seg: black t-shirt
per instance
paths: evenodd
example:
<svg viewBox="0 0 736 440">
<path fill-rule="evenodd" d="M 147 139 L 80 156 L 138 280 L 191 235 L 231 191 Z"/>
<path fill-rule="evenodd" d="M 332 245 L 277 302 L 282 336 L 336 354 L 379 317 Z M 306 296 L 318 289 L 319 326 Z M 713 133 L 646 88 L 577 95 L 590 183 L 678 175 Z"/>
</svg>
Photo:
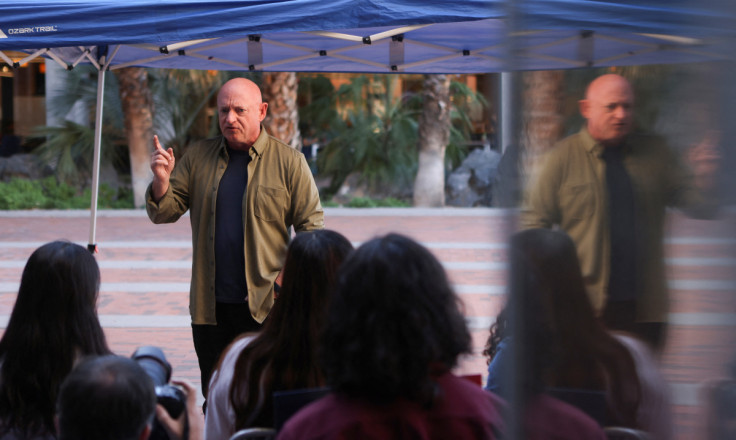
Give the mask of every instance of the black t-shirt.
<svg viewBox="0 0 736 440">
<path fill-rule="evenodd" d="M 245 270 L 243 214 L 244 196 L 247 184 L 247 166 L 250 161 L 250 156 L 247 151 L 234 150 L 228 147 L 229 162 L 219 185 L 216 203 L 215 230 L 215 296 L 217 302 L 234 303 L 246 303 L 247 290 Z"/>
<path fill-rule="evenodd" d="M 625 301 L 634 300 L 639 296 L 637 278 L 638 245 L 635 195 L 632 182 L 623 162 L 623 150 L 619 147 L 607 147 L 602 156 L 606 164 L 606 181 L 608 193 L 611 253 L 610 258 L 609 301 Z"/>
</svg>

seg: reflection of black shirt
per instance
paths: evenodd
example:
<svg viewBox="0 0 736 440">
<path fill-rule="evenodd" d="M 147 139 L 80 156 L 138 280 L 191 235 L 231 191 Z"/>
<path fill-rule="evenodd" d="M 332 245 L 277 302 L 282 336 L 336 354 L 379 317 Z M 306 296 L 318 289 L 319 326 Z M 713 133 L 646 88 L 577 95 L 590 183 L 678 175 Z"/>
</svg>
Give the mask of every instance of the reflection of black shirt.
<svg viewBox="0 0 736 440">
<path fill-rule="evenodd" d="M 621 147 L 606 147 L 601 155 L 606 164 L 606 182 L 609 202 L 608 206 L 609 216 L 611 252 L 610 263 L 611 267 L 608 297 L 610 301 L 633 300 L 637 298 L 637 246 L 635 197 L 630 177 L 623 164 Z"/>
<path fill-rule="evenodd" d="M 216 302 L 237 303 L 246 303 L 247 289 L 245 274 L 243 209 L 244 194 L 247 184 L 247 166 L 250 160 L 250 156 L 247 151 L 234 150 L 228 147 L 227 151 L 229 158 L 227 167 L 220 181 L 216 202 L 215 231 L 215 294 Z"/>
</svg>

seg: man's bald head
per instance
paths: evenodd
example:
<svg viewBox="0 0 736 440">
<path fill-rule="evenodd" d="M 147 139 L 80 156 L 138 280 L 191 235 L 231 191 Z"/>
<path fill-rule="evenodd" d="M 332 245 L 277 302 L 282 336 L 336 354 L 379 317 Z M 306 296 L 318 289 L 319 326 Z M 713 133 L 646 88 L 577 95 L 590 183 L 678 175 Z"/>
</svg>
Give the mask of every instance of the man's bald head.
<svg viewBox="0 0 736 440">
<path fill-rule="evenodd" d="M 230 93 L 233 91 L 237 91 L 238 93 L 250 96 L 258 102 L 262 102 L 262 96 L 261 91 L 257 84 L 250 80 L 245 78 L 234 78 L 227 81 L 221 88 L 218 95 L 225 93 Z"/>
<path fill-rule="evenodd" d="M 616 146 L 622 143 L 633 127 L 633 113 L 634 95 L 630 83 L 622 76 L 615 74 L 607 74 L 599 77 L 590 83 L 587 89 L 585 98 L 579 102 L 581 114 L 587 121 L 587 127 L 590 134 L 595 140 L 606 146 Z"/>
<path fill-rule="evenodd" d="M 263 103 L 260 89 L 255 83 L 245 78 L 235 78 L 226 82 L 219 91 L 217 99 L 219 126 L 230 148 L 247 151 L 257 139 L 260 133 L 261 123 L 266 115 L 268 103 Z"/>
</svg>

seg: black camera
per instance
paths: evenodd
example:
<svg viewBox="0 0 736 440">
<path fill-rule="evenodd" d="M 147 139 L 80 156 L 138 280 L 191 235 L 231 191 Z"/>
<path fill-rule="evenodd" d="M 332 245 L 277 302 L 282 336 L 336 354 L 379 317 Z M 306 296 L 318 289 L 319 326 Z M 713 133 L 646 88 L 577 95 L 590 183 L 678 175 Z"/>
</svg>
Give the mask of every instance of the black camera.
<svg viewBox="0 0 736 440">
<path fill-rule="evenodd" d="M 186 397 L 183 391 L 179 388 L 170 384 L 172 369 L 171 365 L 167 361 L 163 352 L 160 348 L 153 346 L 141 346 L 130 357 L 140 365 L 152 380 L 155 386 L 155 392 L 157 399 L 157 403 L 162 405 L 167 411 L 170 416 L 175 419 L 179 417 L 185 409 L 186 405 Z M 167 440 L 168 436 L 164 428 L 154 419 L 153 428 L 149 440 Z"/>
</svg>

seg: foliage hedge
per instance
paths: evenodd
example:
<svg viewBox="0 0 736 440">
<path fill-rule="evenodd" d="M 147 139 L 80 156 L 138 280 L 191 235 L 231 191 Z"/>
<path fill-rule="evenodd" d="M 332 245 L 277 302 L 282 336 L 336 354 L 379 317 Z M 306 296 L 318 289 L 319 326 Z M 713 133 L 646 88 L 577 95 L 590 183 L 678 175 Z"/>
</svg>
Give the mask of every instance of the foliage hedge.
<svg viewBox="0 0 736 440">
<path fill-rule="evenodd" d="M 80 195 L 74 187 L 62 182 L 57 182 L 55 177 L 51 176 L 40 180 L 34 180 L 15 178 L 7 182 L 0 182 L 0 210 L 49 209 L 90 209 L 91 191 L 88 187 Z M 98 209 L 133 209 L 133 195 L 129 188 L 120 188 L 117 192 L 108 185 L 104 183 L 100 185 L 98 199 Z M 366 197 L 354 197 L 345 206 L 353 208 L 398 207 L 411 207 L 410 203 L 394 198 L 377 199 Z M 331 200 L 327 200 L 322 203 L 326 207 L 338 207 L 344 206 Z"/>
<path fill-rule="evenodd" d="M 388 207 L 411 207 L 410 203 L 395 198 L 389 197 L 381 199 L 376 199 L 368 197 L 356 197 L 351 199 L 348 203 L 344 205 L 330 199 L 322 201 L 323 207 L 342 207 L 344 206 L 352 208 L 365 208 Z"/>
<path fill-rule="evenodd" d="M 43 209 L 89 209 L 91 200 L 91 189 L 87 188 L 80 195 L 74 187 L 62 182 L 58 182 L 54 176 L 50 176 L 41 180 L 34 180 L 14 178 L 7 182 L 0 182 L 0 210 Z M 107 209 L 133 209 L 133 195 L 130 189 L 122 188 L 116 191 L 106 184 L 101 184 L 98 193 L 98 208 Z"/>
</svg>

